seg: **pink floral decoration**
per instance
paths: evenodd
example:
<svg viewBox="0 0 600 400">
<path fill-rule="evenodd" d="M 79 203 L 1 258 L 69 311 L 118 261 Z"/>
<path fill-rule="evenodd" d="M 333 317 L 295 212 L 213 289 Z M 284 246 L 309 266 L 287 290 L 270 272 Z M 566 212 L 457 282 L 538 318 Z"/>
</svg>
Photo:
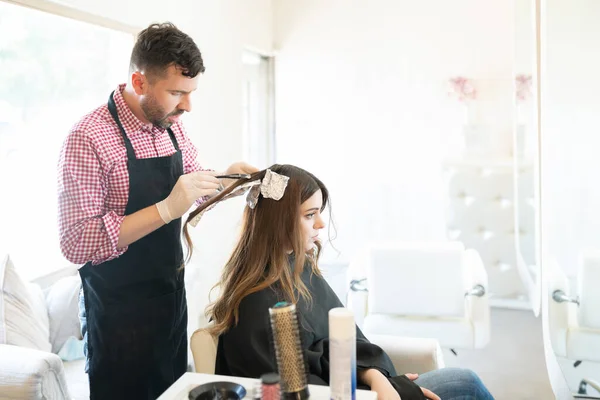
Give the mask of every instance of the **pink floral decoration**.
<svg viewBox="0 0 600 400">
<path fill-rule="evenodd" d="M 468 100 L 472 100 L 476 99 L 477 92 L 474 86 L 471 81 L 467 78 L 460 76 L 449 79 L 450 88 L 449 95 L 457 97 L 459 101 L 464 102 Z"/>
<path fill-rule="evenodd" d="M 518 101 L 524 101 L 528 99 L 532 94 L 532 76 L 530 75 L 520 74 L 515 77 L 516 89 L 516 97 Z"/>
</svg>

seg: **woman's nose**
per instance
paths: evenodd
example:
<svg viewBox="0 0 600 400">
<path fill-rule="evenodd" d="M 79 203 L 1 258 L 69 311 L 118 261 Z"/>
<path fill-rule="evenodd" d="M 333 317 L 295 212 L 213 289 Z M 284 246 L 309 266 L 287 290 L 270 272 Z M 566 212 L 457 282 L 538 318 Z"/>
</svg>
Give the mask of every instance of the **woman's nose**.
<svg viewBox="0 0 600 400">
<path fill-rule="evenodd" d="M 323 229 L 325 226 L 325 224 L 322 218 L 319 216 L 315 222 L 314 228 L 317 229 Z"/>
</svg>

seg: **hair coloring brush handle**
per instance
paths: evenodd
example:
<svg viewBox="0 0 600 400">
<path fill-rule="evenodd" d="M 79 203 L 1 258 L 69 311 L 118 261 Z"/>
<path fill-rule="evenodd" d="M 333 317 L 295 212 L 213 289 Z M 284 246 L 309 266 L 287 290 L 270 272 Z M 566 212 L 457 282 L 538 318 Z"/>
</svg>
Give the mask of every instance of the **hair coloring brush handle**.
<svg viewBox="0 0 600 400">
<path fill-rule="evenodd" d="M 224 175 L 217 175 L 216 178 L 219 179 L 250 179 L 252 175 L 248 174 L 226 174 Z"/>
</svg>

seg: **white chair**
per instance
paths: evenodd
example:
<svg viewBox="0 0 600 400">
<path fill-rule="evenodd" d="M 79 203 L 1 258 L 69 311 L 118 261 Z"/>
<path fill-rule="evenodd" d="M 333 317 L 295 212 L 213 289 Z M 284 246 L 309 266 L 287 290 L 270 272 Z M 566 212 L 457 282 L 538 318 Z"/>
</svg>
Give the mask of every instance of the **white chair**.
<svg viewBox="0 0 600 400">
<path fill-rule="evenodd" d="M 566 276 L 557 263 L 553 262 L 548 269 L 548 275 L 550 280 L 549 291 L 549 318 L 552 344 L 556 355 L 574 360 L 600 362 L 600 291 L 597 286 L 600 281 L 600 253 L 583 253 L 580 259 L 576 291 L 572 291 Z"/>
<path fill-rule="evenodd" d="M 378 335 L 432 338 L 439 340 L 442 348 L 455 349 L 476 349 L 485 347 L 490 341 L 490 312 L 487 293 L 487 275 L 481 259 L 476 251 L 467 249 L 459 242 L 388 242 L 367 245 L 352 262 L 348 270 L 350 285 L 348 304 L 354 311 L 359 325 L 367 337 Z"/>
<path fill-rule="evenodd" d="M 552 260 L 545 269 L 548 281 L 548 319 L 550 338 L 554 353 L 561 361 L 565 373 L 568 377 L 572 384 L 578 382 L 580 394 L 586 394 L 588 384 L 600 393 L 600 383 L 598 379 L 600 371 L 600 291 L 597 286 L 600 281 L 600 252 L 583 252 L 580 257 L 576 288 L 572 288 L 567 277 L 557 262 Z M 583 361 L 585 365 L 580 366 Z"/>
<path fill-rule="evenodd" d="M 407 373 L 423 373 L 444 367 L 443 357 L 439 343 L 435 340 L 431 339 L 411 338 L 400 338 L 381 335 L 371 336 L 370 340 L 381 347 L 390 357 L 399 375 Z M 215 363 L 217 351 L 218 339 L 214 337 L 204 329 L 198 329 L 193 334 L 190 340 L 190 345 L 194 360 L 195 370 L 197 373 L 215 374 Z"/>
</svg>

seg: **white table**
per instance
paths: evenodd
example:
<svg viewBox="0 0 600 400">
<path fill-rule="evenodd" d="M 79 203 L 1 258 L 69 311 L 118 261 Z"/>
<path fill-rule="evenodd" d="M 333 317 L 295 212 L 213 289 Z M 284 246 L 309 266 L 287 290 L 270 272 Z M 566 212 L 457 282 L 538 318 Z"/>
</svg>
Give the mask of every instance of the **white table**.
<svg viewBox="0 0 600 400">
<path fill-rule="evenodd" d="M 191 390 L 197 386 L 206 383 L 217 381 L 228 381 L 238 383 L 245 387 L 247 393 L 244 399 L 251 399 L 253 387 L 260 380 L 255 379 L 217 375 L 193 373 L 185 373 L 182 377 L 177 380 L 171 387 L 158 398 L 158 400 L 188 400 L 188 395 Z M 329 386 L 309 385 L 310 399 L 330 400 L 330 391 Z M 357 400 L 377 400 L 376 392 L 363 390 L 357 390 L 356 397 Z"/>
</svg>

